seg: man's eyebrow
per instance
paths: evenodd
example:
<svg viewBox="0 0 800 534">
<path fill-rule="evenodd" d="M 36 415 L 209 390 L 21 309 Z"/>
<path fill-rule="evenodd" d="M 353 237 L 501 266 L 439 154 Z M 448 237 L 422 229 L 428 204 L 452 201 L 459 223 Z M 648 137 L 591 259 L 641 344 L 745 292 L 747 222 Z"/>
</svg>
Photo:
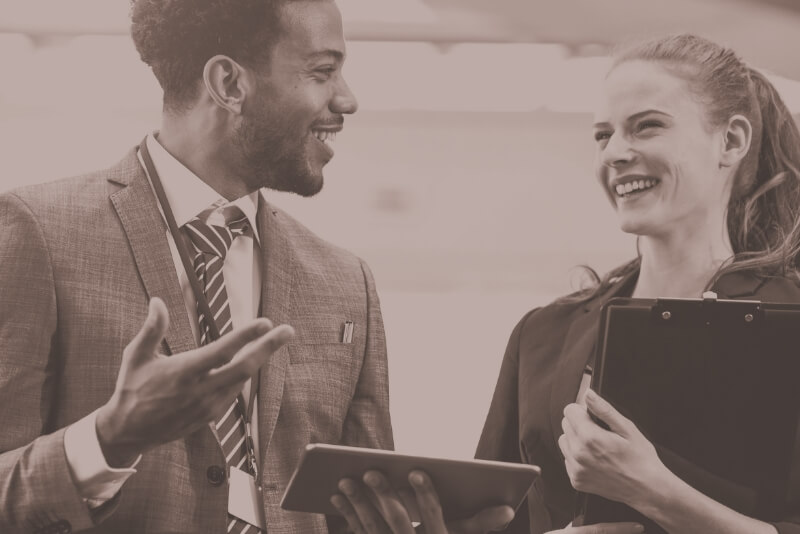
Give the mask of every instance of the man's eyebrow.
<svg viewBox="0 0 800 534">
<path fill-rule="evenodd" d="M 633 122 L 647 115 L 652 114 L 656 114 L 661 115 L 672 118 L 671 114 L 655 109 L 649 109 L 647 110 L 641 111 L 633 114 L 626 119 L 627 122 Z M 607 127 L 611 125 L 607 122 L 598 122 L 593 125 L 594 129 L 595 128 Z"/>
<path fill-rule="evenodd" d="M 340 62 L 344 60 L 345 55 L 342 51 L 335 49 L 327 49 L 314 52 L 307 57 L 309 62 L 318 60 L 324 58 L 331 58 L 331 57 Z"/>
</svg>

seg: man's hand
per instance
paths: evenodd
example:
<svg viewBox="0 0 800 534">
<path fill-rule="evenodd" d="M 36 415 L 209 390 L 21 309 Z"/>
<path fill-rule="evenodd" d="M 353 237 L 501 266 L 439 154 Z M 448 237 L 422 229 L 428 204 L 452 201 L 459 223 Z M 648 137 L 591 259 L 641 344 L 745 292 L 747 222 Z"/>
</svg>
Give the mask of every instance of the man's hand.
<svg viewBox="0 0 800 534">
<path fill-rule="evenodd" d="M 365 485 L 349 479 L 340 480 L 339 488 L 345 496 L 338 494 L 331 497 L 331 502 L 346 519 L 351 529 L 357 534 L 411 534 L 416 533 L 411 520 L 421 521 L 422 527 L 416 531 L 428 534 L 480 534 L 503 529 L 514 517 L 514 511 L 508 506 L 498 506 L 484 509 L 471 518 L 456 522 L 445 524 L 443 518 L 438 496 L 427 474 L 421 471 L 412 471 L 407 478 L 414 492 L 395 491 L 383 475 L 376 471 L 367 471 L 362 478 Z"/>
<path fill-rule="evenodd" d="M 232 331 L 216 341 L 194 350 L 166 357 L 157 352 L 167 330 L 169 322 L 167 309 L 161 299 L 153 298 L 150 302 L 147 318 L 138 334 L 125 348 L 115 390 L 110 400 L 98 411 L 96 424 L 99 441 L 107 462 L 112 467 L 128 466 L 140 454 L 153 447 L 188 435 L 224 414 L 244 385 L 271 356 L 294 335 L 291 326 L 283 325 L 274 328 L 269 320 L 260 318 Z"/>
</svg>

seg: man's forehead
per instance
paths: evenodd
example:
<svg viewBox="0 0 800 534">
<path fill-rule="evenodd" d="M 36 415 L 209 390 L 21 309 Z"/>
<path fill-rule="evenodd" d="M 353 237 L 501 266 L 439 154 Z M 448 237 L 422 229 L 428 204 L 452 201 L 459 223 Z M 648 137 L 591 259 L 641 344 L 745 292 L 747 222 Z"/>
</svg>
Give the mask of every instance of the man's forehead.
<svg viewBox="0 0 800 534">
<path fill-rule="evenodd" d="M 346 48 L 343 33 L 341 15 L 335 3 L 331 0 L 303 0 L 284 4 L 281 11 L 281 34 L 277 48 L 289 49 L 294 53 L 306 60 L 330 57 L 340 60 L 344 58 Z"/>
</svg>

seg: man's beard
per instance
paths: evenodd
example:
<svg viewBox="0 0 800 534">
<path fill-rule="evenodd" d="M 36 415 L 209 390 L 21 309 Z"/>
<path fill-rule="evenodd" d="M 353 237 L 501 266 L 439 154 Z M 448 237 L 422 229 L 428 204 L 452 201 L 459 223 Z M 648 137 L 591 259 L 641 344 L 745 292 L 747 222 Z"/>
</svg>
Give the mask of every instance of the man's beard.
<svg viewBox="0 0 800 534">
<path fill-rule="evenodd" d="M 277 124 L 264 118 L 269 115 L 250 111 L 243 119 L 241 124 L 233 134 L 233 148 L 237 153 L 242 179 L 254 190 L 266 187 L 274 190 L 294 193 L 307 197 L 313 196 L 321 190 L 323 183 L 322 171 L 314 172 L 309 165 L 307 148 L 308 130 L 298 131 L 295 124 Z"/>
</svg>

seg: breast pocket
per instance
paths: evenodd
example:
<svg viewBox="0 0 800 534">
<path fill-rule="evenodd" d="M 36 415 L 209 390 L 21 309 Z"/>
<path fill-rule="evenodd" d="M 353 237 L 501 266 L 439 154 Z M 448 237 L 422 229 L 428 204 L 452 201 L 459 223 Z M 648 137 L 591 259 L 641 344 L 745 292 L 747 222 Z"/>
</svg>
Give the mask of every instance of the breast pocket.
<svg viewBox="0 0 800 534">
<path fill-rule="evenodd" d="M 348 366 L 353 364 L 355 360 L 354 353 L 355 345 L 351 343 L 317 343 L 313 344 L 289 344 L 288 347 L 290 363 L 293 365 L 299 364 L 322 363 L 330 363 L 334 365 L 341 365 Z"/>
<path fill-rule="evenodd" d="M 354 354 L 354 345 L 341 343 L 325 343 L 321 344 L 289 344 L 288 349 L 290 362 L 284 387 L 284 398 L 281 409 L 292 416 L 294 429 L 305 428 L 309 433 L 307 441 L 336 442 L 341 434 L 343 422 L 346 416 L 358 382 L 361 358 Z"/>
</svg>

